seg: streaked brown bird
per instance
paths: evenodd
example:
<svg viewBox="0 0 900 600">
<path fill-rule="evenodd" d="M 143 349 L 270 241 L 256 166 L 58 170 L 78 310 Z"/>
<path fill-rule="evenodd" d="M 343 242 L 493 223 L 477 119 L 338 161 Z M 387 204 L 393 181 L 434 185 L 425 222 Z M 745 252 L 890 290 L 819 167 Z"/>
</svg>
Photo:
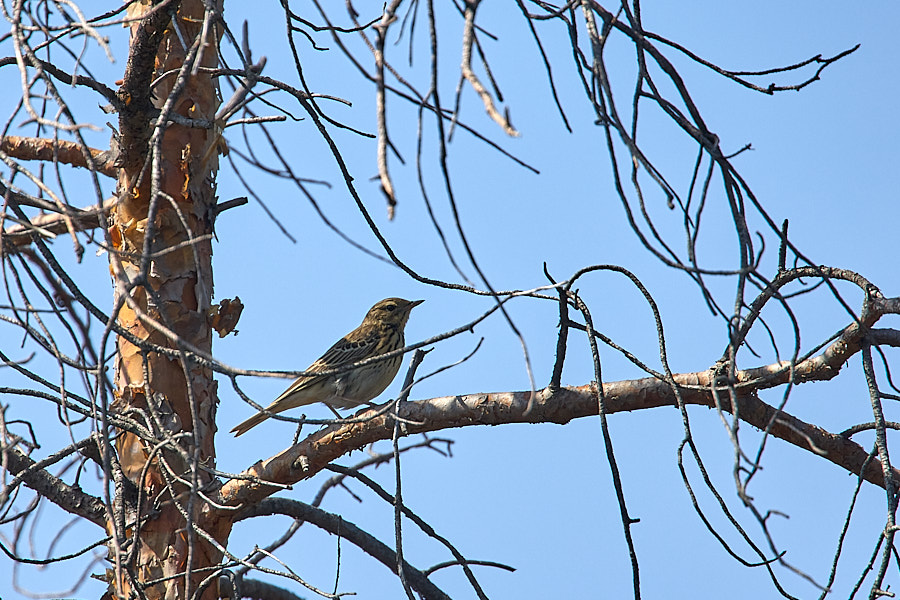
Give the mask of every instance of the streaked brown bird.
<svg viewBox="0 0 900 600">
<path fill-rule="evenodd" d="M 271 413 L 279 413 L 289 409 L 322 401 L 336 413 L 335 408 L 351 408 L 370 401 L 383 392 L 396 376 L 402 361 L 402 354 L 388 359 L 377 361 L 336 374 L 301 376 L 296 380 L 262 412 L 255 415 L 233 428 L 231 432 L 239 436 L 268 418 Z M 404 331 L 411 310 L 424 300 L 410 301 L 399 298 L 387 298 L 376 303 L 368 312 L 359 327 L 344 336 L 305 371 L 324 372 L 402 348 L 405 344 Z"/>
</svg>

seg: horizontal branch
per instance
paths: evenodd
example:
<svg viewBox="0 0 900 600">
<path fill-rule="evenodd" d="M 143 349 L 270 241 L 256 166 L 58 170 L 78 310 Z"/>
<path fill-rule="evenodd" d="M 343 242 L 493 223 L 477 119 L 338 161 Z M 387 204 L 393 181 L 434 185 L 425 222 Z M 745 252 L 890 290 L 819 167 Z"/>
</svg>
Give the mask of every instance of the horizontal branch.
<svg viewBox="0 0 900 600">
<path fill-rule="evenodd" d="M 564 424 L 574 419 L 598 415 L 595 385 L 562 388 L 554 393 L 544 389 L 536 393 L 531 410 L 528 409 L 531 392 L 504 392 L 445 397 L 406 403 L 400 406 L 400 416 L 405 421 L 419 424 L 402 426 L 406 435 L 473 425 L 496 425 L 514 423 L 551 423 Z M 377 441 L 391 439 L 393 421 L 389 415 L 382 415 L 363 422 L 331 425 L 317 432 L 302 442 L 267 460 L 258 462 L 244 473 L 260 480 L 291 484 L 313 476 L 334 460 L 344 454 Z M 738 410 L 741 419 L 760 429 L 769 428 L 770 434 L 804 449 L 810 450 L 854 474 L 858 474 L 869 453 L 851 440 L 802 421 L 750 395 L 740 396 Z M 604 383 L 607 414 L 676 405 L 675 396 L 669 384 L 654 378 Z M 246 480 L 230 480 L 221 489 L 221 502 L 231 506 L 256 503 L 277 490 L 273 486 Z M 715 403 L 709 388 L 714 372 L 706 371 L 675 376 L 685 403 L 715 408 Z M 883 487 L 883 477 L 879 463 L 870 461 L 862 477 L 868 481 Z M 726 389 L 720 388 L 723 410 L 730 410 Z M 365 410 L 357 416 L 365 417 Z"/>
<path fill-rule="evenodd" d="M 868 452 L 850 439 L 805 422 L 760 400 L 755 392 L 783 384 L 830 380 L 859 348 L 863 334 L 858 323 L 849 326 L 820 354 L 793 365 L 785 361 L 737 372 L 730 388 L 715 369 L 673 376 L 684 403 L 716 408 L 717 396 L 722 409 L 731 412 L 730 391 L 734 391 L 738 399 L 738 414 L 740 419 L 785 441 L 812 452 L 857 475 L 865 463 L 864 480 L 884 487 L 883 473 L 877 461 L 867 461 Z M 514 423 L 566 423 L 575 419 L 599 414 L 595 384 L 551 390 L 472 394 L 401 403 L 399 409 L 404 436 L 472 425 L 496 425 Z M 242 474 L 249 478 L 229 480 L 220 491 L 220 502 L 231 507 L 258 502 L 280 489 L 262 482 L 290 485 L 313 476 L 342 455 L 377 441 L 392 439 L 393 419 L 382 411 L 367 409 L 357 413 L 351 423 L 336 423 L 314 433 L 301 442 L 268 459 L 259 461 Z M 676 405 L 675 391 L 665 380 L 656 377 L 607 383 L 603 385 L 607 414 Z M 888 328 L 868 332 L 882 343 L 900 342 L 900 335 Z M 875 309 L 880 313 L 891 313 L 900 307 L 893 299 L 881 299 Z"/>
<path fill-rule="evenodd" d="M 102 207 L 94 206 L 83 209 L 68 207 L 67 214 L 56 213 L 42 214 L 30 218 L 27 225 L 17 224 L 3 230 L 2 239 L 5 252 L 14 252 L 16 248 L 30 244 L 35 233 L 45 236 L 68 233 L 69 229 L 68 217 L 74 231 L 84 231 L 93 229 L 101 226 L 100 215 L 105 214 L 114 206 L 117 200 L 113 197 L 104 201 Z"/>
<path fill-rule="evenodd" d="M 78 143 L 47 138 L 41 138 L 14 136 L 0 137 L 0 149 L 11 157 L 22 160 L 36 160 L 52 162 L 86 168 L 88 166 L 85 156 L 85 149 L 93 159 L 95 171 L 113 178 L 117 175 L 112 153 L 93 148 L 85 148 Z"/>
<path fill-rule="evenodd" d="M 15 252 L 17 248 L 30 244 L 33 239 L 32 235 L 36 233 L 45 237 L 69 232 L 66 216 L 70 219 L 74 231 L 86 231 L 103 226 L 99 215 L 107 215 L 117 202 L 117 198 L 110 198 L 104 201 L 102 208 L 96 205 L 81 209 L 69 207 L 66 214 L 57 213 L 41 214 L 30 218 L 27 225 L 17 224 L 3 230 L 1 237 L 4 244 L 4 252 Z M 213 208 L 216 216 L 225 211 L 248 203 L 247 197 L 239 197 L 218 204 Z M 49 202 L 41 203 L 40 207 L 46 210 L 57 210 L 56 206 Z M 28 201 L 28 198 L 17 197 L 16 199 L 20 205 L 32 205 L 37 203 Z M 16 191 L 5 189 L 0 183 L 0 190 L 11 196 L 17 196 Z"/>
</svg>

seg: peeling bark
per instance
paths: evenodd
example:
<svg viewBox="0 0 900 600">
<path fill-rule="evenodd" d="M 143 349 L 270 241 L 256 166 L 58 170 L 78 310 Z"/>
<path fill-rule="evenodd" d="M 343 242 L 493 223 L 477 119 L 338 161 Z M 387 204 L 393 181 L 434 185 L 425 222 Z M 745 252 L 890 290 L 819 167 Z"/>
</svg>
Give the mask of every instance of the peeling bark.
<svg viewBox="0 0 900 600">
<path fill-rule="evenodd" d="M 118 324 L 142 340 L 177 349 L 177 345 L 159 331 L 159 323 L 196 348 L 211 352 L 213 334 L 207 319 L 212 297 L 211 233 L 215 196 L 216 153 L 207 151 L 218 142 L 215 131 L 165 123 L 158 115 L 168 109 L 182 117 L 213 119 L 220 100 L 216 80 L 203 73 L 190 75 L 189 46 L 201 33 L 205 18 L 202 1 L 162 2 L 132 28 L 132 48 L 120 91 L 121 168 L 118 179 L 118 203 L 111 212 L 110 232 L 115 252 L 111 259 Z M 214 438 L 217 397 L 211 370 L 182 355 L 180 360 L 144 350 L 119 337 L 116 370 L 117 399 L 112 407 L 119 412 L 152 409 L 163 417 L 145 422 L 160 441 L 177 437 L 177 451 L 168 446 L 156 451 L 144 440 L 125 432 L 117 439 L 118 458 L 127 477 L 143 490 L 143 504 L 137 510 L 144 519 L 132 553 L 139 582 L 129 582 L 119 568 L 110 592 L 126 595 L 138 584 L 148 598 L 189 597 L 219 563 L 222 552 L 196 532 L 200 526 L 224 544 L 230 528 L 226 520 L 215 529 L 204 518 L 208 511 L 197 492 L 210 486 L 213 477 L 191 462 L 215 466 Z M 194 51 L 200 66 L 216 67 L 219 29 L 214 18 L 207 37 Z M 216 597 L 215 585 L 205 589 L 203 597 Z M 124 535 L 110 522 L 110 534 Z M 168 577 L 163 581 L 144 587 L 144 582 Z M 152 92 L 148 83 L 159 78 Z"/>
</svg>

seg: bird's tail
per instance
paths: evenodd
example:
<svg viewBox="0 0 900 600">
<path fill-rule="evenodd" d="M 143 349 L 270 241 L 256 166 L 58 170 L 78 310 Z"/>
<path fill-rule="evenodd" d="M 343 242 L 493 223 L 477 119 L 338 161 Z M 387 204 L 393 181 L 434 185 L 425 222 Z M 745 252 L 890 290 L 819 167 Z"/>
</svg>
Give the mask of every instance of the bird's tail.
<svg viewBox="0 0 900 600">
<path fill-rule="evenodd" d="M 258 413 L 234 427 L 231 431 L 237 437 L 241 435 L 253 427 L 268 419 L 268 415 L 262 413 Z"/>
</svg>

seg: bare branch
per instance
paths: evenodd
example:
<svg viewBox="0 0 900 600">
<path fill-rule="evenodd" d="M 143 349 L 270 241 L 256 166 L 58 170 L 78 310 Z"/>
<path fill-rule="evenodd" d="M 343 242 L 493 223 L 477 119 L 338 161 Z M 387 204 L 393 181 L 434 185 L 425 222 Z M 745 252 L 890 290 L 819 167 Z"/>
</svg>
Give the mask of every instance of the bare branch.
<svg viewBox="0 0 900 600">
<path fill-rule="evenodd" d="M 397 554 L 388 546 L 354 524 L 337 515 L 295 500 L 284 498 L 268 498 L 263 501 L 247 507 L 238 515 L 237 520 L 264 515 L 281 514 L 308 522 L 333 534 L 349 541 L 360 548 L 394 572 L 397 566 Z M 438 588 L 420 571 L 403 560 L 403 569 L 411 586 L 425 598 L 439 600 L 450 600 L 448 596 Z"/>
<path fill-rule="evenodd" d="M 20 450 L 11 446 L 3 445 L 0 449 L 3 459 L 10 473 L 17 475 L 22 474 L 22 479 L 26 485 L 64 510 L 75 515 L 80 516 L 97 525 L 105 528 L 106 522 L 106 510 L 102 500 L 83 491 L 76 486 L 72 486 L 42 469 L 34 469 L 35 462 Z"/>
<path fill-rule="evenodd" d="M 45 138 L 33 138 L 17 136 L 8 136 L 0 138 L 0 150 L 6 153 L 11 157 L 23 160 L 37 160 L 72 165 L 70 166 L 89 168 L 84 153 L 86 149 L 77 143 L 62 140 Z M 86 148 L 93 158 L 95 167 L 98 172 L 111 177 L 116 177 L 115 156 L 109 151 L 103 151 L 93 148 Z"/>
<path fill-rule="evenodd" d="M 563 387 L 556 394 L 543 389 L 535 394 L 533 411 L 527 412 L 531 391 L 478 394 L 429 399 L 405 404 L 400 409 L 401 419 L 422 423 L 403 427 L 405 435 L 473 425 L 495 425 L 515 423 L 551 423 L 564 424 L 574 419 L 598 415 L 594 385 Z M 353 415 L 363 422 L 332 425 L 313 434 L 301 443 L 251 467 L 244 473 L 266 481 L 294 483 L 313 476 L 339 456 L 379 440 L 390 440 L 393 432 L 392 420 L 386 415 L 366 420 L 366 411 Z M 741 417 L 744 421 L 796 446 L 811 451 L 811 442 L 823 457 L 857 475 L 869 453 L 850 439 L 827 431 L 776 409 L 753 396 L 752 390 L 772 381 L 772 373 L 787 372 L 782 364 L 739 373 L 739 379 L 756 382 L 753 386 L 738 387 L 743 390 L 739 400 Z M 604 383 L 603 388 L 609 414 L 676 405 L 675 396 L 668 384 L 656 378 Z M 716 408 L 716 403 L 710 391 L 715 378 L 712 370 L 674 376 L 685 403 Z M 222 487 L 218 501 L 229 506 L 254 503 L 277 490 L 262 484 L 233 479 Z M 862 476 L 879 487 L 885 485 L 879 465 L 869 464 Z M 731 410 L 727 399 L 720 399 L 724 410 Z M 828 369 L 823 372 L 830 378 L 834 374 Z M 729 388 L 718 387 L 723 392 Z"/>
</svg>

